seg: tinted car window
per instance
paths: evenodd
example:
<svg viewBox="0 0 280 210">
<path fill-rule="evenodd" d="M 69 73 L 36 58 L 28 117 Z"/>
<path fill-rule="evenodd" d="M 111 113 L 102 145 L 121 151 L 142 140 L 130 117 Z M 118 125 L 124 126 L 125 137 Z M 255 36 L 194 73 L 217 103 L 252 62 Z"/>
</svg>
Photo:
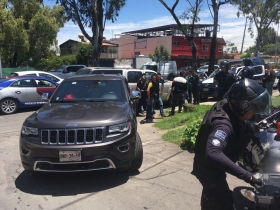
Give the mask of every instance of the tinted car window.
<svg viewBox="0 0 280 210">
<path fill-rule="evenodd" d="M 92 70 L 91 69 L 87 69 L 83 68 L 81 69 L 80 69 L 74 74 L 77 75 L 81 75 L 90 74 Z"/>
<path fill-rule="evenodd" d="M 90 101 L 94 102 L 113 101 L 124 101 L 125 97 L 124 93 L 125 93 L 123 84 L 121 80 L 79 80 L 75 81 L 76 80 L 64 81 L 59 87 L 50 100 L 53 102 L 58 102 L 67 100 L 68 102 L 75 101 Z"/>
<path fill-rule="evenodd" d="M 33 83 L 31 79 L 23 79 L 21 80 L 16 81 L 10 86 L 13 87 L 34 87 Z"/>
<path fill-rule="evenodd" d="M 19 75 L 16 73 L 11 73 L 10 75 L 11 77 L 15 77 Z"/>
<path fill-rule="evenodd" d="M 111 70 L 103 69 L 101 70 L 94 70 L 90 73 L 93 74 L 118 74 L 123 75 L 123 71 L 121 70 Z"/>
<path fill-rule="evenodd" d="M 46 80 L 40 79 L 35 79 L 35 81 L 38 87 L 56 87 L 56 85 Z"/>
<path fill-rule="evenodd" d="M 128 84 L 129 83 L 137 83 L 138 81 L 142 76 L 142 72 L 134 71 L 129 71 L 127 75 Z"/>
<path fill-rule="evenodd" d="M 39 77 L 40 76 L 47 78 L 56 82 L 57 82 L 60 80 L 58 79 L 57 78 L 50 75 L 49 74 L 39 73 Z"/>
</svg>

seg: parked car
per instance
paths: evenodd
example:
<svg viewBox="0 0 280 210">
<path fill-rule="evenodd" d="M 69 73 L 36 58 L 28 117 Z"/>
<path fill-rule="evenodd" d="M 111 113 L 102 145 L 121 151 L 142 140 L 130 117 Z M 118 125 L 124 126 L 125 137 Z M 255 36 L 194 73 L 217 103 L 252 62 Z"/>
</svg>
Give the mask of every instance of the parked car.
<svg viewBox="0 0 280 210">
<path fill-rule="evenodd" d="M 87 67 L 84 65 L 64 65 L 62 66 L 57 70 L 52 70 L 51 73 L 59 77 L 64 79 L 67 78 L 68 78 L 75 75 L 75 74 L 79 69 Z"/>
<path fill-rule="evenodd" d="M 82 75 L 65 79 L 50 98 L 48 93 L 42 96 L 42 99 L 49 101 L 42 108 L 28 117 L 24 122 L 22 126 L 20 138 L 20 155 L 23 167 L 32 174 L 40 172 L 72 172 L 102 170 L 119 170 L 117 169 L 137 171 L 141 167 L 143 158 L 143 152 L 141 139 L 137 131 L 137 122 L 135 108 L 140 92 L 136 91 L 131 92 L 124 77 L 120 75 Z"/>
<path fill-rule="evenodd" d="M 30 76 L 23 76 L 21 77 L 14 77 L 2 79 L 0 81 L 0 109 L 1 113 L 6 114 L 12 114 L 16 112 L 18 108 L 22 108 L 35 107 L 42 106 L 45 102 L 41 100 L 41 95 L 44 93 L 52 92 L 56 89 L 59 84 L 55 82 L 44 77 Z"/>
<path fill-rule="evenodd" d="M 63 81 L 63 79 L 59 77 L 48 72 L 40 71 L 17 71 L 19 72 L 14 72 L 12 73 L 8 76 L 6 78 L 12 77 L 23 76 L 41 76 L 49 79 L 59 84 Z"/>
<path fill-rule="evenodd" d="M 207 73 L 208 71 L 208 67 L 210 66 L 207 65 L 205 65 L 203 66 L 198 69 L 197 68 L 197 72 L 203 72 Z M 218 69 L 220 69 L 219 65 L 214 65 L 214 71 Z"/>
<path fill-rule="evenodd" d="M 209 97 L 218 98 L 218 87 L 214 82 L 214 78 L 216 74 L 220 71 L 222 71 L 219 69 L 217 70 L 216 70 L 209 75 L 208 79 L 205 80 L 201 83 L 200 88 L 200 97 L 205 100 Z M 255 80 L 259 82 L 260 83 L 262 77 L 264 76 L 265 72 L 264 65 L 263 65 L 252 66 L 255 70 L 255 74 L 253 78 Z M 244 68 L 239 68 L 239 70 L 233 75 L 238 79 L 236 80 L 240 79 L 241 74 L 241 70 Z"/>
</svg>

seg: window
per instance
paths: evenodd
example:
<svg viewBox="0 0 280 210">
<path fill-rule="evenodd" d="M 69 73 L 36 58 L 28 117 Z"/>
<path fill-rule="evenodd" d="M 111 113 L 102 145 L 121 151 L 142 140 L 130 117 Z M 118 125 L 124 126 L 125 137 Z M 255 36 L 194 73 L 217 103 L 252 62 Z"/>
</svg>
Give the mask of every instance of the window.
<svg viewBox="0 0 280 210">
<path fill-rule="evenodd" d="M 56 85 L 46 80 L 42 79 L 36 79 L 35 81 L 38 87 L 56 87 Z"/>
<path fill-rule="evenodd" d="M 173 44 L 173 46 L 179 46 L 180 44 L 180 42 L 176 41 L 174 41 Z"/>
<path fill-rule="evenodd" d="M 128 79 L 127 77 L 128 83 L 137 83 L 138 81 L 142 76 L 142 72 L 137 72 L 139 71 L 135 72 L 137 71 L 129 71 L 127 74 Z"/>
<path fill-rule="evenodd" d="M 33 83 L 32 80 L 28 79 L 23 79 L 25 80 L 19 80 L 15 82 L 10 86 L 12 87 L 33 87 Z"/>
<path fill-rule="evenodd" d="M 207 53 L 208 49 L 208 45 L 202 45 L 202 51 L 206 51 Z"/>
<path fill-rule="evenodd" d="M 41 76 L 47 78 L 56 82 L 60 82 L 58 81 L 60 80 L 48 74 L 40 73 L 39 72 L 39 76 Z"/>
<path fill-rule="evenodd" d="M 223 52 L 223 46 L 219 45 L 221 46 L 218 46 L 218 52 Z"/>
</svg>

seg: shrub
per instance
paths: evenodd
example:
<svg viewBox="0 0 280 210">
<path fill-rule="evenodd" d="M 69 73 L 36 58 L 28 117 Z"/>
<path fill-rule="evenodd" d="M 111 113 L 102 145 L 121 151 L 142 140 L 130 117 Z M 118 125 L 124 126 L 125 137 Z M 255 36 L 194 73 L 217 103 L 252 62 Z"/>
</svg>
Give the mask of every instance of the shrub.
<svg viewBox="0 0 280 210">
<path fill-rule="evenodd" d="M 200 119 L 194 121 L 192 125 L 187 127 L 186 128 L 182 136 L 182 140 L 180 144 L 180 148 L 185 150 L 192 151 L 193 151 L 196 140 L 197 135 L 200 125 L 202 121 L 202 118 L 198 118 Z"/>
</svg>

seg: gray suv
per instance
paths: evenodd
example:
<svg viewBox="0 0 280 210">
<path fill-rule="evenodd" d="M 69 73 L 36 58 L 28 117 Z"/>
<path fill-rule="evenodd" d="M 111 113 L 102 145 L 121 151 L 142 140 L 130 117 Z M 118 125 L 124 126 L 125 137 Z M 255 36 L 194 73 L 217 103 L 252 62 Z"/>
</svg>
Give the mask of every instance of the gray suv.
<svg viewBox="0 0 280 210">
<path fill-rule="evenodd" d="M 57 70 L 51 71 L 51 73 L 63 79 L 65 79 L 75 75 L 75 74 L 79 69 L 87 67 L 84 65 L 64 65 L 62 66 Z"/>
<path fill-rule="evenodd" d="M 139 96 L 139 91 L 130 91 L 126 79 L 120 75 L 84 75 L 76 76 L 64 80 L 48 100 L 50 94 L 46 93 L 41 98 L 48 101 L 43 107 L 34 113 L 25 120 L 22 126 L 20 138 L 20 155 L 23 167 L 32 174 L 37 174 L 41 172 L 69 172 L 99 170 L 110 169 L 137 170 L 141 167 L 143 158 L 142 142 L 137 131 L 137 123 L 135 111 L 135 105 Z"/>
</svg>

